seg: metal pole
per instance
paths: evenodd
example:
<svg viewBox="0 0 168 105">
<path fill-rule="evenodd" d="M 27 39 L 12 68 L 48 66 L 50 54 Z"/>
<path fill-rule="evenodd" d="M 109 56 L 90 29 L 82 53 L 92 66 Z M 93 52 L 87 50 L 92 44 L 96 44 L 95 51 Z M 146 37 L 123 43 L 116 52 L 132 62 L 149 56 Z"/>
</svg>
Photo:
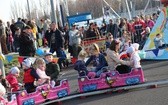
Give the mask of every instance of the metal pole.
<svg viewBox="0 0 168 105">
<path fill-rule="evenodd" d="M 50 0 L 51 10 L 51 20 L 57 24 L 56 11 L 55 9 L 53 0 Z"/>
<path fill-rule="evenodd" d="M 69 11 L 68 4 L 67 0 L 64 0 L 64 5 L 66 12 L 67 16 L 69 16 Z"/>
<path fill-rule="evenodd" d="M 135 7 L 136 1 L 134 0 L 129 1 L 131 2 L 132 5 L 131 12 L 133 18 L 135 15 Z"/>
<path fill-rule="evenodd" d="M 144 13 L 145 13 L 148 6 L 150 2 L 150 0 L 148 0 L 146 5 L 144 9 Z"/>
<path fill-rule="evenodd" d="M 132 18 L 129 7 L 128 2 L 129 1 L 125 0 L 126 6 L 127 6 L 127 10 L 129 15 L 130 21 Z"/>
<path fill-rule="evenodd" d="M 65 24 L 63 12 L 63 8 L 62 5 L 60 5 L 60 9 L 62 21 L 62 25 L 64 28 Z"/>
<path fill-rule="evenodd" d="M 101 0 L 101 4 L 103 17 L 104 17 L 104 10 L 103 1 Z"/>
<path fill-rule="evenodd" d="M 110 8 L 115 14 L 118 18 L 121 18 L 113 8 L 108 4 L 106 0 L 103 0 L 103 1 L 106 5 L 110 7 Z"/>
<path fill-rule="evenodd" d="M 31 20 L 31 14 L 30 9 L 29 0 L 27 0 L 28 11 L 29 15 L 29 20 Z"/>
<path fill-rule="evenodd" d="M 60 5 L 60 0 L 56 0 L 57 7 L 59 18 L 59 25 L 62 26 L 63 26 L 62 19 L 61 9 L 59 8 L 61 8 Z"/>
</svg>

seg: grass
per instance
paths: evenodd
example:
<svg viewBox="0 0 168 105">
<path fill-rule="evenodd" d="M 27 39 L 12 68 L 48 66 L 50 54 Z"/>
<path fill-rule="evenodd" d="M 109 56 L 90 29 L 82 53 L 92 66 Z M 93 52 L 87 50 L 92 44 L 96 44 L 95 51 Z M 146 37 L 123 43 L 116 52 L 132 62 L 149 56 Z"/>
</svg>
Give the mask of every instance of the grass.
<svg viewBox="0 0 168 105">
<path fill-rule="evenodd" d="M 21 84 L 23 80 L 23 70 L 22 70 L 18 61 L 18 56 L 20 55 L 16 54 L 11 55 L 13 56 L 13 58 L 11 62 L 8 62 L 6 58 L 5 61 L 2 63 L 4 63 L 5 73 L 8 74 L 10 69 L 15 66 L 17 66 L 20 70 L 20 77 L 19 75 L 18 80 Z M 8 55 L 7 54 L 7 56 L 8 56 Z"/>
<path fill-rule="evenodd" d="M 11 55 L 13 56 L 13 60 L 12 58 L 11 62 L 8 62 L 6 58 L 4 62 L 5 71 L 8 72 L 10 71 L 8 70 L 12 67 L 17 66 L 18 67 L 19 66 L 18 57 L 20 55 L 17 54 Z"/>
</svg>

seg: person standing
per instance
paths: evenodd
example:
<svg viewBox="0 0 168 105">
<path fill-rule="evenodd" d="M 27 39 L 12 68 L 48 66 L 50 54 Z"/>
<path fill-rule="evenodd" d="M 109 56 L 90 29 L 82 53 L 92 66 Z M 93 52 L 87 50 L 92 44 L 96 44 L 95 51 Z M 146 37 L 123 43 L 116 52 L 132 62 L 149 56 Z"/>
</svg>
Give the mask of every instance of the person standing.
<svg viewBox="0 0 168 105">
<path fill-rule="evenodd" d="M 62 52 L 64 49 L 63 45 L 64 47 L 64 39 L 62 35 L 62 33 L 58 28 L 57 24 L 56 23 L 52 23 L 51 26 L 51 30 L 49 34 L 50 34 L 49 37 L 50 43 L 49 47 L 50 45 L 50 52 L 53 53 L 56 51 L 57 56 L 58 58 L 61 58 L 62 53 Z M 59 59 L 58 62 L 58 63 L 61 69 L 61 61 L 62 63 L 61 59 Z"/>
<path fill-rule="evenodd" d="M 14 24 L 16 28 L 17 27 L 18 27 L 22 30 L 25 26 L 24 21 L 23 23 L 21 18 L 18 18 L 17 22 Z"/>
<path fill-rule="evenodd" d="M 146 26 L 145 22 L 141 20 L 137 15 L 135 18 L 135 21 L 132 26 L 134 34 L 134 38 L 136 39 L 134 39 L 136 43 L 139 43 L 142 39 L 142 35 L 141 34 L 146 27 Z"/>
<path fill-rule="evenodd" d="M 35 54 L 35 48 L 33 38 L 31 36 L 31 27 L 30 26 L 26 26 L 23 30 L 20 36 L 20 43 L 19 41 L 20 45 L 19 55 L 22 56 L 34 56 Z"/>
<path fill-rule="evenodd" d="M 2 20 L 0 20 L 0 41 L 2 49 L 3 54 L 8 54 L 8 52 L 6 44 L 6 39 L 5 26 L 3 24 Z"/>
</svg>

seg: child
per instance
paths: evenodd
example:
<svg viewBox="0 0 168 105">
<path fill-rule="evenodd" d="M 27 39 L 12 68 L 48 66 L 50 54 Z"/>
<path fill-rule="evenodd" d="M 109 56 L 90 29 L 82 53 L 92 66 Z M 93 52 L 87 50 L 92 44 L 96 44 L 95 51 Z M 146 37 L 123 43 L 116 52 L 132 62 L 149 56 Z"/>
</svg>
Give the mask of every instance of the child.
<svg viewBox="0 0 168 105">
<path fill-rule="evenodd" d="M 106 39 L 105 46 L 106 44 L 106 49 L 109 48 L 110 45 L 113 39 L 113 35 L 110 33 L 108 33 Z"/>
<path fill-rule="evenodd" d="M 105 56 L 102 54 L 100 52 L 98 45 L 95 43 L 91 46 L 90 51 L 91 55 L 88 60 L 87 60 L 85 65 L 88 66 L 93 60 L 93 64 L 94 70 L 92 71 L 96 72 L 96 77 L 99 77 L 102 72 L 103 72 L 102 69 L 104 67 L 108 66 Z"/>
<path fill-rule="evenodd" d="M 61 70 L 64 65 L 64 67 L 67 66 L 68 68 L 68 62 L 66 54 L 64 50 L 60 50 L 59 54 L 60 52 L 60 58 L 59 56 L 58 63 Z M 63 64 L 63 65 L 62 66 L 62 64 Z"/>
<path fill-rule="evenodd" d="M 168 45 L 168 44 L 165 44 L 161 34 L 157 34 L 155 38 L 154 39 L 155 48 L 157 49 L 161 49 L 167 47 Z"/>
<path fill-rule="evenodd" d="M 27 92 L 30 93 L 35 91 L 36 89 L 36 85 L 35 87 L 34 83 L 36 79 L 40 84 L 41 80 L 40 77 L 39 77 L 34 68 L 32 68 L 32 63 L 30 59 L 31 58 L 29 58 L 25 59 L 22 63 L 22 64 L 24 72 L 23 78 L 24 86 Z"/>
<path fill-rule="evenodd" d="M 135 48 L 135 52 L 139 52 L 139 46 L 141 46 L 137 43 L 134 43 L 130 45 Z"/>
<path fill-rule="evenodd" d="M 133 63 L 132 67 L 138 69 L 142 68 L 141 67 L 140 60 L 141 60 L 138 53 L 133 46 L 132 46 L 128 48 L 126 52 L 127 52 L 128 56 L 130 57 L 130 61 L 134 62 Z"/>
<path fill-rule="evenodd" d="M 50 79 L 50 77 L 46 75 L 45 71 L 46 67 L 46 63 L 45 63 L 44 59 L 40 58 L 37 58 L 34 64 L 34 66 L 36 70 L 36 71 L 39 76 L 41 80 L 41 81 L 40 85 L 45 83 L 49 83 Z"/>
<path fill-rule="evenodd" d="M 50 76 L 51 80 L 55 80 L 56 81 L 58 77 L 60 70 L 60 68 L 58 64 L 54 62 L 53 56 L 52 53 L 49 52 L 45 54 L 46 68 L 46 72 L 47 76 Z"/>
<path fill-rule="evenodd" d="M 20 88 L 18 82 L 17 77 L 19 77 L 20 69 L 19 71 L 18 67 L 12 67 L 10 70 L 9 74 L 6 76 L 6 79 L 10 85 L 10 87 L 12 90 L 12 92 L 15 92 L 19 90 Z"/>
<path fill-rule="evenodd" d="M 82 50 L 81 50 L 78 56 L 78 59 L 74 65 L 74 69 L 78 71 L 79 76 L 88 76 L 90 78 L 94 78 L 96 74 L 94 73 L 96 72 L 90 72 L 88 71 L 86 65 L 85 67 L 85 63 L 84 59 L 85 59 L 87 55 L 86 51 Z"/>
</svg>

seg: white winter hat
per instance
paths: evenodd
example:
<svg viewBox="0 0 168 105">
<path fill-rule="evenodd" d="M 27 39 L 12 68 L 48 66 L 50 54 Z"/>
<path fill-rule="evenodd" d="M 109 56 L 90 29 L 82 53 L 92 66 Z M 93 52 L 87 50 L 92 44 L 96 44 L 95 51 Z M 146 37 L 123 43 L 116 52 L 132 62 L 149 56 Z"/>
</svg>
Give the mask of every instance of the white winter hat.
<svg viewBox="0 0 168 105">
<path fill-rule="evenodd" d="M 18 67 L 13 67 L 10 69 L 10 73 L 13 74 L 19 73 L 20 71 Z"/>
<path fill-rule="evenodd" d="M 28 67 L 29 69 L 32 65 L 32 62 L 30 58 L 25 59 L 22 63 L 24 65 Z"/>
<path fill-rule="evenodd" d="M 135 48 L 132 46 L 130 46 L 126 51 L 126 53 L 133 54 L 131 53 L 135 52 Z"/>
<path fill-rule="evenodd" d="M 131 46 L 135 48 L 135 50 L 139 50 L 139 44 L 137 43 L 133 43 Z"/>
</svg>

